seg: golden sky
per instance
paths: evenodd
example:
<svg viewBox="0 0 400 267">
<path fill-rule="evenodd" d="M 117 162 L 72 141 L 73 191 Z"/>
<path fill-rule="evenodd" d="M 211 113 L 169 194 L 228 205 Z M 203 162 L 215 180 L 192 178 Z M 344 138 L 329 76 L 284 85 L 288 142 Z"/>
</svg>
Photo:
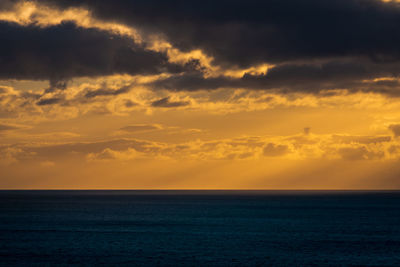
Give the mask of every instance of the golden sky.
<svg viewBox="0 0 400 267">
<path fill-rule="evenodd" d="M 204 8 L 188 6 L 176 0 L 167 5 L 159 1 L 127 4 L 122 1 L 98 1 L 98 5 L 91 5 L 91 1 L 5 1 L 0 5 L 0 132 L 0 189 L 400 189 L 400 85 L 398 75 L 400 64 L 400 31 L 394 24 L 400 20 L 400 9 L 395 2 L 339 0 L 335 6 L 329 1 L 284 1 L 282 7 L 273 1 L 246 6 L 242 0 L 227 7 L 216 5 L 212 11 L 205 0 Z M 286 14 L 289 7 L 296 8 L 295 14 Z"/>
</svg>

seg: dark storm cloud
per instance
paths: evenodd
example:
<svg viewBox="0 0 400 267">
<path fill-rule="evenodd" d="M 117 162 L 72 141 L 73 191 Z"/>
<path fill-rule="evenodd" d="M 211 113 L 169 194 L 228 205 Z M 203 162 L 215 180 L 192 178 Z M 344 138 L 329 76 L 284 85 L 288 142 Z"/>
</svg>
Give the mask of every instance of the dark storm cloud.
<svg viewBox="0 0 400 267">
<path fill-rule="evenodd" d="M 322 90 L 337 89 L 347 89 L 350 91 L 378 92 L 395 96 L 400 96 L 400 86 L 397 80 L 379 81 L 372 81 L 373 79 L 381 77 L 390 77 L 395 78 L 399 76 L 400 72 L 400 64 L 396 63 L 375 63 L 368 60 L 354 58 L 343 60 L 334 60 L 318 63 L 286 64 L 281 64 L 269 69 L 266 74 L 255 75 L 247 73 L 240 78 L 232 78 L 224 76 L 205 78 L 203 74 L 199 72 L 194 72 L 177 75 L 161 80 L 154 82 L 153 87 L 158 88 L 172 90 L 183 90 L 192 91 L 204 89 L 209 90 L 221 88 L 235 88 L 258 89 L 268 90 L 269 89 L 278 89 L 286 91 L 292 91 L 314 93 L 318 93 Z"/>
<path fill-rule="evenodd" d="M 65 94 L 61 91 L 57 94 L 50 97 L 46 94 L 38 95 L 36 105 L 40 106 L 53 105 L 58 105 L 56 104 L 67 106 L 78 104 L 88 103 L 97 101 L 96 97 L 109 97 L 116 96 L 127 93 L 132 89 L 132 85 L 123 86 L 116 89 L 110 88 L 108 86 L 105 82 L 99 89 L 86 89 L 82 92 L 78 94 L 74 97 L 70 99 L 66 99 Z M 130 102 L 125 101 L 125 107 L 131 107 L 136 104 L 129 100 Z"/>
<path fill-rule="evenodd" d="M 159 80 L 154 82 L 153 85 L 156 88 L 178 91 L 184 90 L 187 91 L 192 91 L 204 89 L 208 90 L 219 89 L 217 88 L 237 87 L 241 81 L 237 79 L 232 79 L 227 77 L 221 76 L 217 77 L 205 78 L 201 72 L 192 72 L 190 73 L 168 77 L 169 78 Z"/>
<path fill-rule="evenodd" d="M 141 45 L 135 43 L 131 38 L 92 28 L 82 28 L 69 21 L 58 25 L 45 28 L 33 25 L 26 26 L 0 21 L 0 78 L 7 79 L 51 80 L 49 91 L 54 91 L 54 89 L 64 89 L 66 85 L 66 80 L 74 77 L 107 75 L 116 73 L 139 74 L 155 74 L 163 72 L 180 71 L 178 66 L 169 64 L 165 54 L 147 50 Z"/>
<path fill-rule="evenodd" d="M 263 62 L 278 63 L 287 61 L 337 57 L 364 56 L 376 61 L 398 61 L 400 57 L 400 8 L 396 2 L 384 3 L 379 0 L 289 0 L 217 0 L 194 1 L 174 0 L 169 1 L 159 0 L 139 0 L 135 1 L 115 0 L 60 0 L 56 1 L 44 0 L 37 0 L 62 7 L 75 6 L 83 6 L 92 11 L 95 16 L 103 20 L 116 21 L 134 26 L 146 33 L 161 33 L 175 46 L 185 50 L 200 48 L 216 58 L 217 63 L 245 66 Z"/>
<path fill-rule="evenodd" d="M 190 105 L 190 102 L 188 101 L 171 101 L 169 96 L 164 98 L 160 99 L 153 102 L 151 104 L 152 107 L 156 107 L 169 108 L 186 106 Z"/>
<path fill-rule="evenodd" d="M 347 89 L 352 92 L 375 92 L 393 96 L 400 96 L 400 84 L 396 81 L 366 81 L 381 77 L 398 77 L 400 68 L 400 7 L 396 2 L 384 3 L 379 0 L 247 0 L 188 1 L 138 0 L 134 1 L 114 0 L 30 0 L 60 8 L 77 7 L 88 8 L 93 16 L 101 20 L 121 23 L 134 26 L 145 36 L 155 33 L 160 34 L 181 50 L 200 49 L 215 58 L 215 63 L 227 67 L 255 65 L 261 63 L 272 63 L 276 65 L 265 74 L 247 74 L 240 78 L 231 78 L 224 76 L 205 78 L 199 61 L 193 60 L 182 67 L 169 63 L 165 54 L 147 50 L 128 37 L 92 28 L 81 28 L 71 23 L 43 28 L 32 25 L 25 27 L 0 21 L 0 78 L 31 79 L 48 79 L 52 82 L 47 92 L 64 89 L 68 80 L 73 77 L 106 75 L 115 73 L 148 74 L 167 72 L 180 74 L 152 83 L 153 87 L 171 90 L 209 90 L 221 88 L 278 89 L 282 92 L 293 91 L 319 94 L 322 90 L 337 89 Z M 87 97 L 119 94 L 113 90 L 102 89 L 95 92 L 88 92 Z M 2 1 L 3 9 L 18 0 Z M 170 106 L 168 99 L 155 106 Z"/>
</svg>

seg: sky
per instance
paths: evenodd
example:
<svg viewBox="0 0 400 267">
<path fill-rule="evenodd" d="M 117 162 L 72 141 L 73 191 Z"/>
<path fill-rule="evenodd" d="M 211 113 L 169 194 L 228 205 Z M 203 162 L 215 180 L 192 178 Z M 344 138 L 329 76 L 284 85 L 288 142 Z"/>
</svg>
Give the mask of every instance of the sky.
<svg viewBox="0 0 400 267">
<path fill-rule="evenodd" d="M 400 189 L 400 13 L 400 4 L 395 1 L 367 0 L 206 0 L 202 1 L 164 0 L 0 0 L 0 189 L 350 189 Z"/>
</svg>

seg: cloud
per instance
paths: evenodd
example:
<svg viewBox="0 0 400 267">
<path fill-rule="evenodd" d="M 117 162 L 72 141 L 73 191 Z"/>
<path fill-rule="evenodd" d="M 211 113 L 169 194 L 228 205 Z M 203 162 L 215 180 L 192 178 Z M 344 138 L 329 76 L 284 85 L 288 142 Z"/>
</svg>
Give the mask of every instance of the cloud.
<svg viewBox="0 0 400 267">
<path fill-rule="evenodd" d="M 391 141 L 391 137 L 389 136 L 360 136 L 340 135 L 332 135 L 332 139 L 334 142 L 341 143 L 349 144 L 353 143 L 366 144 L 373 144 L 389 142 Z"/>
<path fill-rule="evenodd" d="M 5 131 L 16 130 L 21 128 L 20 126 L 5 124 L 0 124 L 0 132 Z"/>
<path fill-rule="evenodd" d="M 309 63 L 289 63 L 270 67 L 266 73 L 258 74 L 245 73 L 242 77 L 229 77 L 225 76 L 207 77 L 201 72 L 191 72 L 172 76 L 152 82 L 150 85 L 158 89 L 165 89 L 175 91 L 215 90 L 221 88 L 240 88 L 256 90 L 277 90 L 281 93 L 300 92 L 304 93 L 319 94 L 324 90 L 342 89 L 352 92 L 375 92 L 398 97 L 399 93 L 400 85 L 396 78 L 400 75 L 400 63 L 389 63 L 385 64 L 372 62 L 368 60 L 357 58 L 349 58 L 347 59 L 331 59 L 325 62 Z M 393 80 L 374 80 L 383 77 Z"/>
<path fill-rule="evenodd" d="M 375 0 L 352 0 L 324 1 L 317 0 L 251 1 L 197 1 L 189 5 L 177 0 L 167 3 L 160 0 L 127 2 L 120 0 L 101 0 L 94 3 L 88 0 L 65 1 L 31 0 L 30 4 L 41 3 L 34 8 L 56 11 L 43 6 L 47 5 L 60 10 L 71 7 L 80 7 L 78 16 L 84 16 L 86 24 L 70 15 L 62 14 L 66 18 L 75 19 L 75 22 L 58 20 L 52 24 L 35 24 L 35 13 L 23 25 L 4 21 L 0 23 L 0 32 L 7 34 L 0 46 L 0 59 L 4 68 L 0 68 L 0 77 L 20 79 L 50 79 L 50 85 L 47 92 L 64 89 L 70 78 L 108 75 L 117 73 L 140 74 L 180 73 L 151 83 L 151 87 L 177 91 L 215 90 L 221 88 L 240 88 L 260 90 L 278 90 L 282 93 L 297 92 L 320 94 L 325 90 L 344 89 L 353 92 L 374 92 L 399 97 L 400 85 L 396 80 L 375 80 L 383 77 L 396 78 L 400 73 L 400 30 L 392 26 L 397 24 L 400 16 L 400 7 L 398 3 Z M 86 97 L 111 96 L 126 93 L 129 89 L 118 91 L 103 88 L 87 93 Z M 198 59 L 193 51 L 210 56 L 215 60 L 211 63 Z M 140 32 L 141 41 L 131 35 L 123 35 L 117 29 Z M 226 75 L 239 68 L 249 68 L 242 77 Z M 274 65 L 265 72 L 253 71 L 256 67 L 265 64 Z M 287 10 L 297 10 L 294 14 Z M 9 7 L 11 2 L 3 5 Z"/>
<path fill-rule="evenodd" d="M 50 105 L 57 104 L 63 101 L 63 99 L 61 98 L 56 97 L 52 98 L 44 98 L 38 101 L 36 104 L 40 106 Z"/>
<path fill-rule="evenodd" d="M 166 97 L 152 102 L 151 105 L 153 107 L 172 108 L 177 107 L 181 107 L 190 105 L 190 102 L 188 101 L 172 101 L 170 97 Z"/>
<path fill-rule="evenodd" d="M 18 158 L 20 155 L 24 153 L 25 152 L 21 149 L 16 147 L 4 146 L 0 146 L 0 165 L 10 165 L 18 162 Z"/>
<path fill-rule="evenodd" d="M 60 104 L 67 106 L 74 105 L 92 103 L 97 103 L 96 98 L 99 97 L 116 97 L 116 96 L 128 93 L 132 90 L 132 84 L 130 84 L 119 86 L 108 86 L 107 83 L 102 83 L 102 84 L 85 88 L 78 88 L 80 89 L 75 88 L 75 93 L 72 98 L 70 93 L 69 95 L 69 99 L 65 99 L 68 94 L 64 94 L 60 91 L 55 94 L 53 91 L 45 91 L 40 97 L 39 101 L 36 102 L 36 105 L 41 106 Z M 135 106 L 133 102 L 125 102 L 125 107 L 131 107 Z"/>
<path fill-rule="evenodd" d="M 394 125 L 390 125 L 389 128 L 393 133 L 395 137 L 399 137 L 400 135 L 400 124 L 392 124 Z"/>
<path fill-rule="evenodd" d="M 120 128 L 120 130 L 127 132 L 139 132 L 148 131 L 159 130 L 163 128 L 159 125 L 153 124 L 139 124 L 137 125 L 131 125 Z"/>
<path fill-rule="evenodd" d="M 124 106 L 127 108 L 131 108 L 137 106 L 138 104 L 129 99 L 126 99 L 124 103 Z"/>
<path fill-rule="evenodd" d="M 384 157 L 384 152 L 382 151 L 377 152 L 369 151 L 365 146 L 361 146 L 359 147 L 350 147 L 340 148 L 338 152 L 341 157 L 346 160 L 365 160 L 370 159 L 368 160 L 375 159 L 379 159 Z"/>
<path fill-rule="evenodd" d="M 0 3 L 0 10 L 8 10 L 12 8 L 15 4 L 16 1 L 14 0 L 2 0 Z"/>
<path fill-rule="evenodd" d="M 120 87 L 122 88 L 115 89 L 117 90 L 107 88 L 106 85 L 103 85 L 103 87 L 99 89 L 95 90 L 89 91 L 84 95 L 86 98 L 93 98 L 99 96 L 114 96 L 126 93 L 130 91 L 132 86 L 131 85 Z"/>
<path fill-rule="evenodd" d="M 143 157 L 143 155 L 139 152 L 134 149 L 130 148 L 124 151 L 115 151 L 111 149 L 107 148 L 105 149 L 99 153 L 89 153 L 86 157 L 88 161 L 113 161 L 111 160 L 125 161 L 138 159 Z"/>
<path fill-rule="evenodd" d="M 264 148 L 263 151 L 263 155 L 269 157 L 277 157 L 285 155 L 289 153 L 290 151 L 287 145 L 277 145 L 272 143 L 268 143 Z"/>
<path fill-rule="evenodd" d="M 40 163 L 41 166 L 45 168 L 54 167 L 55 165 L 55 163 L 51 161 L 44 161 Z"/>
<path fill-rule="evenodd" d="M 166 54 L 148 50 L 142 44 L 136 43 L 132 38 L 96 28 L 86 28 L 78 26 L 72 22 L 62 22 L 61 24 L 45 27 L 34 25 L 23 26 L 15 23 L 0 21 L 0 31 L 2 35 L 2 42 L 0 42 L 0 78 L 11 79 L 51 80 L 49 92 L 55 88 L 62 89 L 66 87 L 66 80 L 76 77 L 88 77 L 116 74 L 153 74 L 181 71 L 179 66 L 168 62 Z"/>
<path fill-rule="evenodd" d="M 207 78 L 200 72 L 191 73 L 174 76 L 169 77 L 155 81 L 150 84 L 156 88 L 165 89 L 173 91 L 185 91 L 208 90 L 213 90 L 221 88 L 238 87 L 240 83 L 240 79 L 235 79 L 222 76 L 216 77 L 211 77 Z"/>
<path fill-rule="evenodd" d="M 129 149 L 131 149 L 151 155 L 153 153 L 160 151 L 162 145 L 158 143 L 145 140 L 129 139 L 114 139 L 116 140 L 111 140 L 95 142 L 90 142 L 84 143 L 82 142 L 46 144 L 36 143 L 29 145 L 20 145 L 16 144 L 13 148 L 19 148 L 25 153 L 21 154 L 22 159 L 28 155 L 35 155 L 35 159 L 40 160 L 49 160 L 72 159 L 79 160 L 89 154 L 97 154 L 102 153 L 105 149 L 110 149 L 114 151 L 123 151 Z"/>
<path fill-rule="evenodd" d="M 337 90 L 329 91 L 322 91 L 318 94 L 313 95 L 295 92 L 283 94 L 273 91 L 237 89 L 228 88 L 210 91 L 177 92 L 154 90 L 142 85 L 132 85 L 138 77 L 114 75 L 106 77 L 89 79 L 82 83 L 71 83 L 68 90 L 49 93 L 43 93 L 43 91 L 24 91 L 9 87 L 0 88 L 0 118 L 7 119 L 13 118 L 13 123 L 26 124 L 27 121 L 53 121 L 94 115 L 98 116 L 106 114 L 114 116 L 127 116 L 137 112 L 144 113 L 157 110 L 160 114 L 171 110 L 167 108 L 152 107 L 152 103 L 169 96 L 168 102 L 176 102 L 189 103 L 171 109 L 206 112 L 211 115 L 220 114 L 228 114 L 251 111 L 264 111 L 274 109 L 303 107 L 308 109 L 321 108 L 335 109 L 339 108 L 357 110 L 368 110 L 373 107 L 379 109 L 382 113 L 389 112 L 400 107 L 400 102 L 395 98 L 391 98 L 376 94 L 366 93 L 351 93 Z"/>
<path fill-rule="evenodd" d="M 129 138 L 114 139 L 105 141 L 56 143 L 60 138 L 46 139 L 46 143 L 40 142 L 18 143 L 11 145 L 0 146 L 0 153 L 3 163 L 9 164 L 19 162 L 41 162 L 50 161 L 54 162 L 69 161 L 81 162 L 82 160 L 97 161 L 106 161 L 117 160 L 126 161 L 142 159 L 152 159 L 209 161 L 232 160 L 258 160 L 276 158 L 280 160 L 302 160 L 315 159 L 353 161 L 376 161 L 399 160 L 400 156 L 399 149 L 400 145 L 399 140 L 368 136 L 353 137 L 346 135 L 350 139 L 342 139 L 336 135 L 317 135 L 313 134 L 305 135 L 301 133 L 293 136 L 249 136 L 227 139 L 203 140 L 199 139 L 182 142 L 158 142 Z M 127 126 L 125 130 L 136 132 L 156 130 L 157 126 L 143 125 L 131 125 L 131 127 Z"/>
<path fill-rule="evenodd" d="M 385 3 L 379 0 L 338 0 L 334 1 L 308 0 L 259 1 L 255 0 L 246 1 L 242 0 L 236 1 L 221 0 L 217 2 L 213 1 L 194 1 L 189 4 L 183 1 L 175 0 L 166 2 L 161 0 L 147 1 L 99 0 L 95 4 L 88 0 L 62 1 L 36 0 L 65 8 L 71 6 L 87 7 L 95 17 L 107 21 L 115 21 L 138 28 L 143 32 L 161 34 L 176 47 L 183 50 L 201 49 L 213 57 L 218 64 L 247 66 L 265 62 L 275 63 L 323 58 L 358 56 L 367 57 L 375 61 L 394 61 L 399 60 L 400 30 L 392 25 L 398 25 L 400 10 L 398 3 L 392 2 Z"/>
</svg>

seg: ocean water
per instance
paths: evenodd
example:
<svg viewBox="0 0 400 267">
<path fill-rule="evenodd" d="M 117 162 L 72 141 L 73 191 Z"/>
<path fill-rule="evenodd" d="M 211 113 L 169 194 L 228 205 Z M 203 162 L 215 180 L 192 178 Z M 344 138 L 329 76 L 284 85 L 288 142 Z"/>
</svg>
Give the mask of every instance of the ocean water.
<svg viewBox="0 0 400 267">
<path fill-rule="evenodd" d="M 159 191 L 0 191 L 0 266 L 53 266 L 57 265 L 104 266 L 297 266 L 400 266 L 400 192 L 377 191 Z"/>
</svg>

